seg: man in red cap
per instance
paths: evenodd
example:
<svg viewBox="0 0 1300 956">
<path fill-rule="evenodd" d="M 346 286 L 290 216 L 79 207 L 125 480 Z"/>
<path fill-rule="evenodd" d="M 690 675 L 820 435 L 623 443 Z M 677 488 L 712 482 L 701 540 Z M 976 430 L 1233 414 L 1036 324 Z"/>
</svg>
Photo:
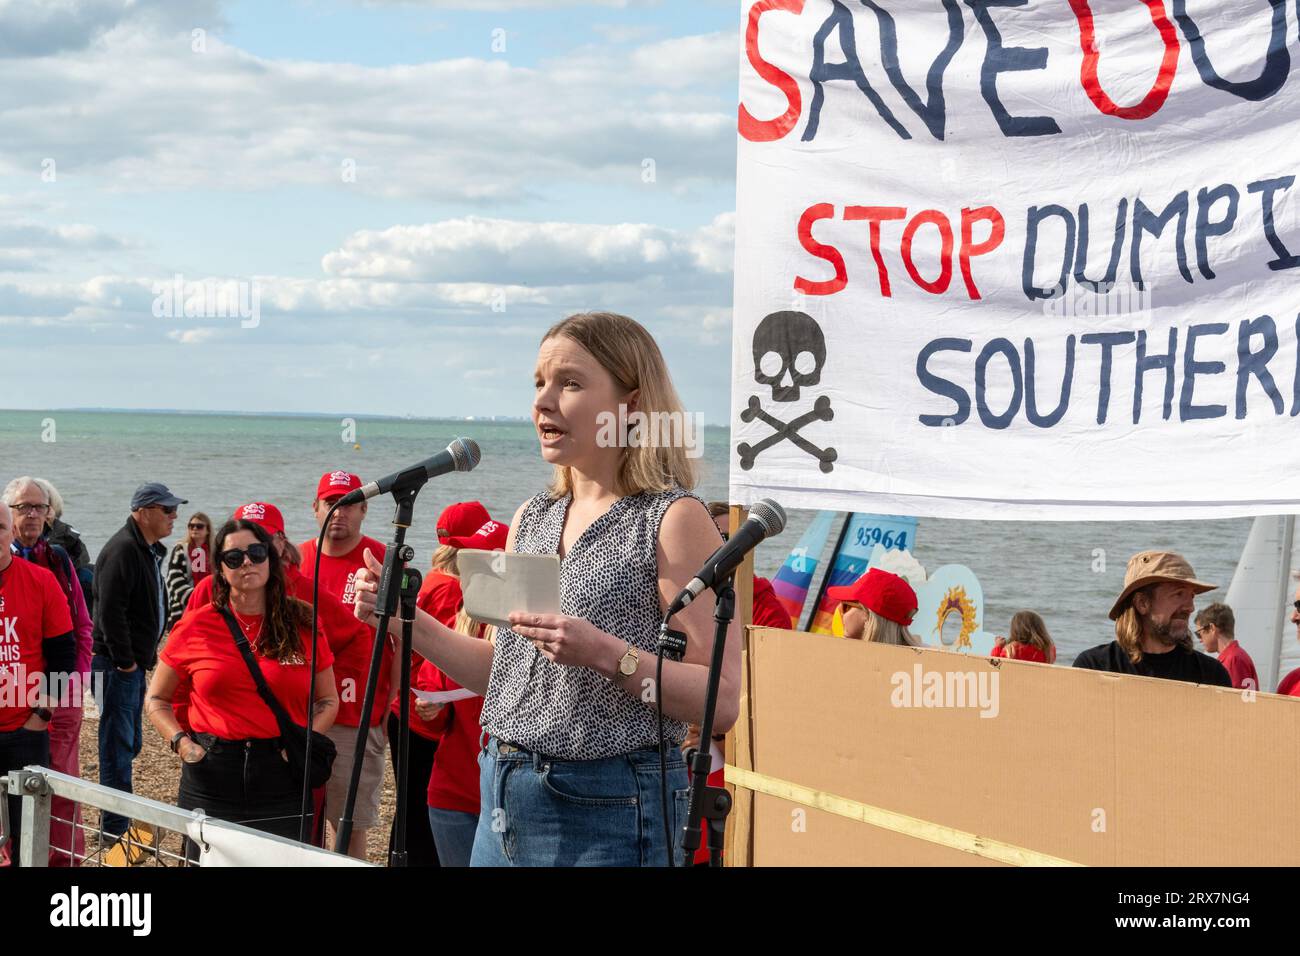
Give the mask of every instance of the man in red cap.
<svg viewBox="0 0 1300 956">
<path fill-rule="evenodd" d="M 366 639 L 353 641 L 341 656 L 337 651 L 334 666 L 340 692 L 339 716 L 328 734 L 334 741 L 339 753 L 327 786 L 326 820 L 337 831 L 350 780 L 355 751 L 356 730 L 364 718 L 361 712 L 375 633 L 368 627 Z M 319 567 L 320 593 L 331 595 L 351 611 L 355 604 L 354 584 L 357 571 L 364 566 L 364 554 L 367 549 L 381 562 L 385 557 L 385 545 L 363 534 L 361 528 L 368 508 L 365 501 L 337 509 L 328 521 Z M 358 859 L 365 859 L 367 830 L 378 823 L 383 776 L 384 737 L 383 721 L 391 700 L 391 645 L 386 643 L 372 710 L 367 719 L 368 733 L 361 776 L 353 817 L 353 829 L 347 853 Z M 319 526 L 324 522 L 330 508 L 340 497 L 363 486 L 359 476 L 338 469 L 321 475 L 312 507 Z M 311 578 L 316 568 L 316 540 L 300 544 L 304 574 Z"/>
<path fill-rule="evenodd" d="M 1146 551 L 1133 556 L 1127 565 L 1124 588 L 1108 614 L 1115 623 L 1115 640 L 1084 651 L 1074 661 L 1074 667 L 1228 687 L 1232 686 L 1230 675 L 1220 662 L 1193 649 L 1188 621 L 1194 609 L 1195 595 L 1216 589 L 1215 585 L 1197 580 L 1189 562 L 1179 554 L 1165 551 Z"/>
</svg>

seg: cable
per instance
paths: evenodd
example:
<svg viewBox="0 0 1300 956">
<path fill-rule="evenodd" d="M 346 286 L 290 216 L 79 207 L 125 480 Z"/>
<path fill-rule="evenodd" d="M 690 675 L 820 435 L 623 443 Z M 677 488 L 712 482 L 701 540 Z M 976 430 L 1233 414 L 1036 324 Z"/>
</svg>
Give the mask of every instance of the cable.
<svg viewBox="0 0 1300 956">
<path fill-rule="evenodd" d="M 658 740 L 660 764 L 660 787 L 661 807 L 668 859 L 669 868 L 676 866 L 673 850 L 671 826 L 669 820 L 669 809 L 666 764 L 666 746 L 664 729 L 663 710 L 662 677 L 664 646 L 662 640 L 657 643 L 655 689 L 656 706 L 658 726 Z M 667 628 L 667 620 L 666 616 L 661 626 L 661 636 Z"/>
<path fill-rule="evenodd" d="M 666 763 L 666 751 L 663 714 L 662 671 L 665 652 L 674 660 L 679 661 L 683 659 L 687 643 L 687 636 L 684 632 L 669 630 L 668 623 L 671 618 L 670 614 L 664 617 L 660 627 L 656 647 L 656 666 L 655 689 L 660 765 L 660 795 L 668 858 L 669 868 L 676 866 L 673 850 L 672 830 L 669 821 L 669 808 Z"/>
<path fill-rule="evenodd" d="M 300 815 L 299 842 L 308 843 L 306 830 L 311 793 L 310 781 L 312 742 L 311 724 L 315 699 L 315 665 L 318 647 L 318 616 L 320 569 L 323 546 L 329 521 L 340 503 L 340 498 L 330 508 L 321 524 L 316 546 L 312 580 L 312 636 L 311 651 L 308 662 L 307 729 L 302 786 L 302 799 Z"/>
</svg>

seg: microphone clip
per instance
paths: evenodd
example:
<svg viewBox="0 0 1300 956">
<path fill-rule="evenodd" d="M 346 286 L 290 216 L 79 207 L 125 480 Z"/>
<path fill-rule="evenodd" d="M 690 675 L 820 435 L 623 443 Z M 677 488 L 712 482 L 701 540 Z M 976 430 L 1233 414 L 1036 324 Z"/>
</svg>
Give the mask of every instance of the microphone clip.
<svg viewBox="0 0 1300 956">
<path fill-rule="evenodd" d="M 685 632 L 669 628 L 667 619 L 661 625 L 657 641 L 657 651 L 664 657 L 670 660 L 679 661 L 683 659 L 687 646 L 687 636 Z"/>
</svg>

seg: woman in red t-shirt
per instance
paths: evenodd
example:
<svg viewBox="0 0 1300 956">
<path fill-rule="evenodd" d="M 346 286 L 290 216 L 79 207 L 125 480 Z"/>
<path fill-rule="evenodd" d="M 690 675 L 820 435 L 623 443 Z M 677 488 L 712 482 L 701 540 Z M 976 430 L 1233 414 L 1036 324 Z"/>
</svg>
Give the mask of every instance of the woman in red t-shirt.
<svg viewBox="0 0 1300 956">
<path fill-rule="evenodd" d="M 1041 616 L 1032 611 L 1019 611 L 1013 617 L 1009 628 L 1010 637 L 1005 639 L 999 636 L 990 656 L 1052 664 L 1056 659 L 1056 648 Z"/>
<path fill-rule="evenodd" d="M 482 696 L 475 695 L 438 705 L 420 702 L 420 710 L 435 713 L 442 722 L 442 737 L 436 753 L 427 788 L 428 815 L 441 866 L 446 867 L 469 867 L 480 810 L 480 777 L 477 759 L 480 747 L 480 719 L 484 700 Z M 422 691 L 444 692 L 463 691 L 460 686 L 429 661 L 423 662 L 416 685 Z M 486 626 L 473 621 L 462 609 L 456 616 L 454 631 L 479 638 L 486 638 Z"/>
<path fill-rule="evenodd" d="M 436 529 L 439 545 L 433 555 L 430 571 L 424 576 L 417 601 L 418 607 L 453 630 L 463 602 L 456 559 L 461 549 L 499 550 L 504 548 L 509 529 L 506 524 L 493 521 L 484 506 L 478 501 L 456 502 L 446 507 L 437 518 Z M 417 807 L 425 798 L 439 749 L 445 744 L 444 728 L 451 715 L 438 705 L 422 703 L 412 694 L 410 703 L 409 770 L 406 781 L 408 806 Z M 426 826 L 424 819 L 411 815 L 407 822 L 408 866 L 469 865 L 443 861 L 441 846 L 436 844 L 434 831 Z M 428 687 L 420 683 L 421 675 L 441 674 L 418 655 L 412 653 L 412 686 L 424 690 L 456 689 L 458 685 Z M 388 721 L 390 756 L 395 754 L 394 742 L 398 739 L 400 699 L 394 699 Z M 473 767 L 474 790 L 477 795 L 478 768 L 476 761 Z"/>
<path fill-rule="evenodd" d="M 151 723 L 183 760 L 178 805 L 183 809 L 204 808 L 211 816 L 291 838 L 298 836 L 301 817 L 300 779 L 290 769 L 281 744 L 278 720 L 262 697 L 227 623 L 227 613 L 241 630 L 274 697 L 297 724 L 308 724 L 308 687 L 313 685 L 315 698 L 310 720 L 313 731 L 324 732 L 333 724 L 338 706 L 332 668 L 333 656 L 326 641 L 318 641 L 314 678 L 307 667 L 311 643 L 311 607 L 288 593 L 284 571 L 269 534 L 253 521 L 231 520 L 219 530 L 213 551 L 218 556 L 218 571 L 213 578 L 212 603 L 186 613 L 173 629 L 150 683 L 145 708 Z M 173 712 L 172 698 L 180 683 L 189 685 L 188 731 L 182 729 Z"/>
</svg>

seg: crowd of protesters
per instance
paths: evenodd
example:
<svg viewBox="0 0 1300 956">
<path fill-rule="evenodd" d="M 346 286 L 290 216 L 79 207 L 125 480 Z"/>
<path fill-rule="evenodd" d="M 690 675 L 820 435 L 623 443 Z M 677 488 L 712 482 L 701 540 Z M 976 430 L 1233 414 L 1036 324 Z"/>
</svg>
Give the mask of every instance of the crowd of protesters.
<svg viewBox="0 0 1300 956">
<path fill-rule="evenodd" d="M 246 503 L 217 528 L 203 511 L 189 515 L 183 536 L 169 552 L 163 545 L 185 501 L 157 482 L 140 486 L 130 500 L 130 516 L 82 575 L 73 552 L 87 558 L 78 534 L 63 524 L 71 549 L 55 542 L 57 489 L 42 479 L 22 477 L 7 483 L 0 506 L 0 613 L 16 619 L 14 660 L 39 669 L 65 692 L 26 708 L 5 707 L 0 725 L 0 762 L 11 768 L 34 762 L 78 776 L 82 708 L 53 677 L 103 675 L 97 689 L 100 782 L 130 793 L 132 761 L 140 753 L 143 715 L 166 740 L 183 764 L 177 805 L 294 838 L 300 831 L 299 785 L 282 750 L 283 717 L 328 737 L 335 760 L 308 813 L 314 842 L 332 847 L 348 789 L 359 727 L 366 726 L 349 853 L 364 858 L 368 831 L 378 824 L 386 745 L 396 763 L 399 663 L 386 640 L 372 712 L 360 713 L 375 635 L 353 612 L 365 551 L 382 561 L 385 546 L 362 533 L 366 503 L 330 510 L 340 496 L 362 486 L 359 476 L 338 469 L 321 476 L 311 506 L 319 524 L 328 518 L 317 568 L 316 540 L 290 543 L 279 508 L 267 502 Z M 1076 656 L 1075 667 L 1259 690 L 1254 664 L 1236 639 L 1232 608 L 1215 602 L 1193 615 L 1195 596 L 1211 589 L 1179 554 L 1152 551 L 1130 560 L 1122 590 L 1110 610 L 1116 637 Z M 415 654 L 411 668 L 408 805 L 428 807 L 407 820 L 409 865 L 468 866 L 480 815 L 479 772 L 482 696 L 468 692 L 430 661 Z M 419 593 L 418 606 L 450 630 L 489 642 L 495 632 L 465 615 L 457 567 L 460 549 L 504 550 L 510 528 L 474 500 L 447 506 L 437 518 L 438 544 Z M 903 577 L 873 568 L 849 585 L 830 589 L 847 638 L 915 647 L 923 643 L 908 629 L 917 608 L 916 593 Z M 991 650 L 994 657 L 1053 664 L 1057 649 L 1040 614 L 1023 609 Z M 138 862 L 156 839 L 148 828 L 105 812 L 101 834 L 114 843 L 102 859 L 111 866 Z M 77 806 L 55 799 L 49 863 L 66 867 L 85 853 Z M 753 622 L 788 628 L 788 616 L 765 579 L 755 577 Z M 1300 696 L 1300 669 L 1284 676 L 1276 692 Z M 725 540 L 727 505 L 713 501 L 708 508 Z M 1300 638 L 1300 586 L 1290 616 Z M 686 744 L 696 745 L 699 726 L 691 725 Z M 313 710 L 307 713 L 308 682 L 315 688 Z M 94 618 L 84 583 L 93 580 Z M 246 649 L 262 674 L 259 682 L 247 662 Z M 313 597 L 319 630 L 311 632 Z"/>
<path fill-rule="evenodd" d="M 331 846 L 346 797 L 375 632 L 354 614 L 356 576 L 366 550 L 382 559 L 385 546 L 361 533 L 365 503 L 333 511 L 317 568 L 316 541 L 290 543 L 279 507 L 263 501 L 242 505 L 218 528 L 203 511 L 190 514 L 183 537 L 169 551 L 164 546 L 185 501 L 160 483 L 146 483 L 132 495 L 128 518 L 84 577 L 67 549 L 53 542 L 57 491 L 43 480 L 23 476 L 8 483 L 0 507 L 0 616 L 14 640 L 13 661 L 66 693 L 0 709 L 0 762 L 6 770 L 36 763 L 78 777 L 83 698 L 67 689 L 95 688 L 100 782 L 129 794 L 145 716 L 182 762 L 177 805 L 281 835 L 298 837 L 302 820 L 298 784 L 283 753 L 282 718 L 328 737 L 333 763 L 307 814 L 314 843 Z M 406 830 L 411 865 L 440 865 L 433 832 L 441 832 L 448 865 L 466 865 L 478 816 L 478 720 L 483 698 L 474 695 L 443 704 L 412 697 L 409 787 L 416 808 Z M 485 638 L 487 628 L 468 620 L 463 611 L 455 558 L 460 548 L 503 549 L 509 529 L 476 501 L 448 507 L 438 519 L 439 545 L 419 596 L 419 606 L 466 634 Z M 397 662 L 388 640 L 367 730 L 349 854 L 364 858 L 368 830 L 378 823 L 386 743 L 398 733 Z M 105 813 L 100 827 L 104 865 L 127 866 L 145 860 L 157 834 L 119 815 Z M 73 866 L 86 853 L 78 807 L 56 797 L 52 810 L 50 865 Z M 321 476 L 311 508 L 320 522 L 340 496 L 362 485 L 358 475 L 336 470 Z M 417 655 L 412 666 L 413 692 L 447 696 L 459 686 Z M 0 861 L 12 865 L 20 850 L 16 834 Z M 309 659 L 314 663 L 312 712 L 306 713 Z M 92 582 L 97 611 L 92 620 L 82 581 Z M 19 821 L 19 797 L 10 797 L 10 820 Z M 260 672 L 260 681 L 244 658 L 246 649 Z M 65 531 L 86 555 L 78 533 Z M 318 630 L 311 632 L 313 598 Z"/>
<path fill-rule="evenodd" d="M 688 637 L 682 659 L 665 660 L 659 682 L 655 658 L 663 609 L 720 544 L 727 508 L 695 497 L 696 470 L 683 448 L 602 442 L 594 423 L 622 408 L 654 415 L 682 411 L 657 343 L 639 323 L 613 313 L 583 313 L 552 326 L 539 345 L 532 412 L 543 459 L 554 466 L 553 482 L 502 523 L 475 501 L 450 505 L 437 518 L 438 544 L 416 601 L 407 795 L 427 812 L 408 815 L 407 846 L 411 865 L 660 865 L 679 850 L 665 837 L 684 826 L 687 788 L 682 746 L 718 746 L 698 739 L 715 626 L 707 602 L 695 602 L 674 619 Z M 189 515 L 181 541 L 167 549 L 183 500 L 160 482 L 143 483 L 132 495 L 125 524 L 103 546 L 92 568 L 77 531 L 61 521 L 63 500 L 49 482 L 23 476 L 5 486 L 0 517 L 0 773 L 35 763 L 77 776 L 82 696 L 66 690 L 94 673 L 100 783 L 129 794 L 145 716 L 182 762 L 177 804 L 286 837 L 304 837 L 364 857 L 367 835 L 379 822 L 385 747 L 399 753 L 400 621 L 377 637 L 377 590 L 386 548 L 363 533 L 366 503 L 339 506 L 341 497 L 362 487 L 360 476 L 336 469 L 321 476 L 311 500 L 321 539 L 292 544 L 276 504 L 250 500 L 217 527 L 202 511 Z M 1077 655 L 1074 667 L 1258 690 L 1254 664 L 1236 641 L 1232 609 L 1214 603 L 1197 614 L 1195 628 L 1207 654 L 1192 647 L 1194 597 L 1213 589 L 1175 552 L 1146 551 L 1132 557 L 1113 607 L 1114 639 Z M 510 612 L 509 625 L 489 629 L 465 615 L 457 557 L 467 548 L 559 557 L 561 613 Z M 915 647 L 916 594 L 905 578 L 875 567 L 847 586 L 828 589 L 848 639 Z M 1051 666 L 1057 651 L 1042 616 L 1022 610 L 993 649 L 994 656 Z M 105 811 L 100 835 L 107 866 L 139 863 L 157 838 L 148 828 Z M 732 638 L 723 657 L 715 731 L 729 730 L 739 713 L 740 647 Z M 767 581 L 754 579 L 753 622 L 787 629 L 792 622 Z M 50 863 L 68 866 L 83 855 L 78 831 L 51 827 Z M 353 771 L 358 779 L 347 846 L 341 836 Z M 1299 668 L 1283 679 L 1277 692 L 1300 696 Z M 14 695 L 15 676 L 39 678 L 35 692 Z M 643 696 L 648 685 L 662 698 L 662 721 Z M 54 816 L 76 822 L 76 808 L 54 802 Z M 367 709 L 365 687 L 377 658 L 377 686 Z M 673 798 L 661 808 L 660 766 Z M 1300 636 L 1299 587 L 1290 618 Z M 9 843 L 9 866 L 19 860 L 20 846 Z M 18 799 L 10 796 L 9 819 L 18 820 Z"/>
</svg>

